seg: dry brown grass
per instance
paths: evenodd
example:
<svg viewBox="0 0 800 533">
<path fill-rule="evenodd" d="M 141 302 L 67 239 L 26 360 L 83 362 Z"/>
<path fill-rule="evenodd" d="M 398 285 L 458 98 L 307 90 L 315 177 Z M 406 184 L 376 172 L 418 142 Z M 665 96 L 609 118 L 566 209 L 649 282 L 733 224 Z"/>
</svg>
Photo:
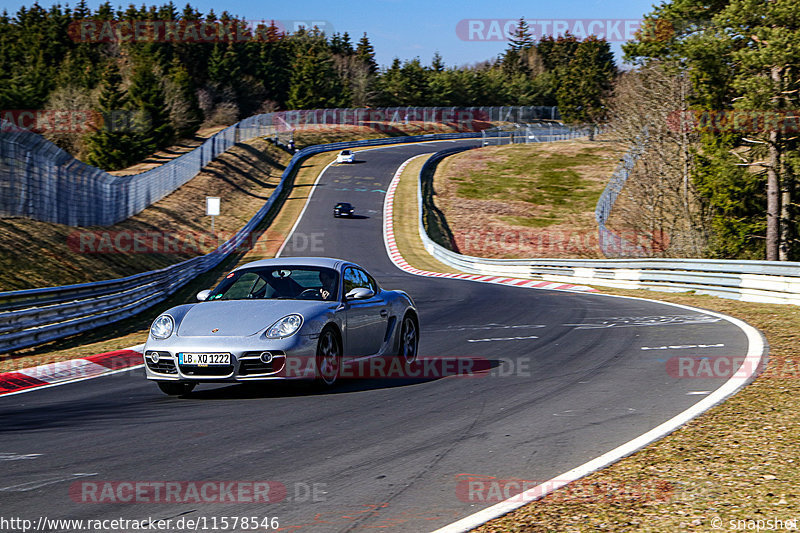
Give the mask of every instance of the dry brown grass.
<svg viewBox="0 0 800 533">
<path fill-rule="evenodd" d="M 121 176 L 137 174 L 159 166 L 188 152 L 199 146 L 214 134 L 224 129 L 227 126 L 215 126 L 201 129 L 191 138 L 180 140 L 174 145 L 159 151 L 151 155 L 144 160 L 125 169 L 114 171 L 110 171 L 109 174 Z"/>
<path fill-rule="evenodd" d="M 209 273 L 203 275 L 166 301 L 130 319 L 65 339 L 9 354 L 0 356 L 0 373 L 52 362 L 63 361 L 104 352 L 121 349 L 144 342 L 150 323 L 164 308 L 192 301 L 197 291 L 216 285 L 225 274 L 241 263 L 274 256 L 302 210 L 311 192 L 311 186 L 323 168 L 335 158 L 335 153 L 324 153 L 306 159 L 290 184 L 281 203 L 281 208 L 260 229 L 252 248 L 231 257 Z M 228 174 L 227 179 L 242 186 L 223 198 L 223 205 L 241 206 L 234 216 L 217 218 L 217 228 L 238 230 L 264 202 L 264 198 L 258 198 L 254 191 L 243 186 L 258 182 L 267 183 L 270 191 L 282 173 L 282 166 L 262 165 L 267 156 L 270 160 L 288 161 L 288 155 L 262 140 L 256 140 L 245 146 L 238 146 L 230 150 L 209 165 L 203 174 L 172 195 L 193 193 L 201 202 L 204 197 L 202 180 L 212 179 L 226 169 L 247 169 L 246 175 Z M 322 143 L 320 135 L 343 135 L 343 132 L 306 132 L 297 136 L 298 146 Z M 99 263 L 87 262 L 103 254 L 96 254 L 86 258 L 87 277 L 90 282 L 98 279 Z M 153 261 L 152 254 L 127 254 L 145 262 L 132 265 L 146 271 Z M 180 206 L 187 196 L 166 199 L 173 206 Z M 20 227 L 31 227 L 39 223 L 20 219 Z M 204 213 L 197 223 L 208 223 Z M 150 215 L 147 209 L 147 216 L 159 216 L 160 211 Z M 51 232 L 54 225 L 44 225 Z M 248 217 L 245 207 L 252 211 Z M 180 258 L 167 257 L 174 262 Z M 124 258 L 126 254 L 112 254 Z M 349 132 L 354 136 L 361 132 Z"/>
<path fill-rule="evenodd" d="M 780 519 L 785 520 L 800 519 L 800 461 L 797 457 L 797 444 L 800 440 L 800 324 L 800 311 L 797 307 L 743 302 L 687 293 L 666 293 L 642 290 L 627 290 L 597 287 L 605 293 L 659 300 L 720 312 L 743 320 L 762 331 L 769 346 L 769 358 L 765 369 L 755 381 L 735 395 L 661 440 L 614 464 L 474 530 L 483 533 L 505 532 L 692 531 L 714 531 L 712 520 L 721 520 L 721 530 L 731 531 L 730 520 L 746 520 L 736 524 L 739 530 L 756 530 L 757 520 Z M 437 271 L 434 261 L 424 250 L 418 237 L 416 225 L 398 223 L 395 216 L 395 234 L 401 253 L 413 267 Z M 395 212 L 409 212 L 409 206 L 416 206 L 416 181 L 419 175 L 409 165 L 395 197 Z M 517 477 L 525 479 L 525 472 L 520 472 Z"/>
<path fill-rule="evenodd" d="M 264 203 L 277 183 L 290 156 L 263 140 L 258 139 L 236 146 L 208 165 L 200 174 L 185 185 L 135 216 L 113 226 L 78 228 L 18 218 L 0 219 L 0 290 L 12 290 L 88 282 L 123 277 L 169 265 L 212 250 L 219 238 L 223 241 L 246 223 Z M 176 236 L 182 245 L 165 250 L 162 245 L 158 250 L 165 253 L 138 253 L 130 251 L 133 236 L 153 234 Z M 222 214 L 215 219 L 216 236 L 211 234 L 211 220 L 205 213 L 205 196 L 221 197 Z M 114 237 L 125 234 L 118 247 L 99 247 L 103 235 Z M 86 246 L 81 246 L 81 235 L 97 234 Z"/>
<path fill-rule="evenodd" d="M 460 253 L 484 257 L 514 258 L 521 257 L 600 257 L 594 213 L 595 204 L 625 148 L 615 143 L 581 140 L 550 143 L 487 147 L 452 156 L 442 162 L 436 172 L 434 183 L 436 205 L 444 212 Z"/>
<path fill-rule="evenodd" d="M 770 354 L 766 369 L 755 381 L 731 398 L 687 424 L 679 430 L 629 457 L 580 481 L 579 487 L 600 488 L 586 499 L 576 499 L 570 486 L 477 529 L 481 532 L 517 531 L 524 532 L 557 531 L 713 531 L 712 519 L 722 519 L 722 530 L 731 531 L 730 520 L 800 519 L 800 462 L 797 458 L 797 443 L 800 439 L 800 353 L 797 348 L 800 337 L 800 313 L 797 307 L 741 302 L 697 295 L 611 289 L 603 288 L 603 292 L 656 299 L 713 310 L 744 320 L 764 333 L 769 344 Z M 639 497 L 604 491 L 601 487 L 628 488 L 662 486 L 659 498 L 646 489 Z M 754 525 L 738 529 L 755 529 Z"/>
</svg>

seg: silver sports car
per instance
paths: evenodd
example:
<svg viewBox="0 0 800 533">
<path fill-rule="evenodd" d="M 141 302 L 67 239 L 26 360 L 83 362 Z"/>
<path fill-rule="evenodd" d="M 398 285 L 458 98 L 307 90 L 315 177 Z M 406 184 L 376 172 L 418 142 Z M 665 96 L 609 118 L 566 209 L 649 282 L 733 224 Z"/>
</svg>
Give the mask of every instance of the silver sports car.
<svg viewBox="0 0 800 533">
<path fill-rule="evenodd" d="M 343 365 L 374 357 L 392 356 L 409 366 L 416 360 L 419 337 L 418 315 L 413 301 L 405 292 L 383 290 L 371 275 L 358 265 L 338 259 L 322 258 L 280 258 L 251 262 L 232 271 L 215 289 L 201 291 L 197 296 L 199 303 L 175 306 L 157 317 L 151 327 L 144 351 L 147 378 L 155 381 L 165 394 L 176 395 L 189 393 L 197 383 L 289 379 L 314 379 L 328 387 L 339 379 Z"/>
</svg>

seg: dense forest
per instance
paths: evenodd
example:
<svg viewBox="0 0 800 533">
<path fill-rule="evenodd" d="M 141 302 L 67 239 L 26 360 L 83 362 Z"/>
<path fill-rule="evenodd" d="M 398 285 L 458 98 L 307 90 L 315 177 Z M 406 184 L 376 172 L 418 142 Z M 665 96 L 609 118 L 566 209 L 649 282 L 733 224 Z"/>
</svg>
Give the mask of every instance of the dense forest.
<svg viewBox="0 0 800 533">
<path fill-rule="evenodd" d="M 103 118 L 104 128 L 43 132 L 51 141 L 90 163 L 105 169 L 120 169 L 181 138 L 193 135 L 199 127 L 228 124 L 256 113 L 278 110 L 356 107 L 433 106 L 558 105 L 565 120 L 576 122 L 598 122 L 605 116 L 604 102 L 617 71 L 608 43 L 591 37 L 581 40 L 569 35 L 534 42 L 523 18 L 506 50 L 498 57 L 469 66 L 447 66 L 437 53 L 428 64 L 419 58 L 396 60 L 383 68 L 376 63 L 374 49 L 366 32 L 355 40 L 348 33 L 325 35 L 316 28 L 304 28 L 288 34 L 273 22 L 254 27 L 226 12 L 204 14 L 187 4 L 180 12 L 173 3 L 116 9 L 106 2 L 93 12 L 83 0 L 73 9 L 56 5 L 46 10 L 37 4 L 0 17 L 0 110 L 91 110 Z"/>
<path fill-rule="evenodd" d="M 609 114 L 616 134 L 629 142 L 646 139 L 646 150 L 626 188 L 629 210 L 627 221 L 645 233 L 670 236 L 670 255 L 779 260 L 799 260 L 797 178 L 800 171 L 800 115 L 800 0 L 677 0 L 661 4 L 645 17 L 646 33 L 659 38 L 640 39 L 622 46 L 627 60 L 637 67 L 618 78 Z"/>
</svg>

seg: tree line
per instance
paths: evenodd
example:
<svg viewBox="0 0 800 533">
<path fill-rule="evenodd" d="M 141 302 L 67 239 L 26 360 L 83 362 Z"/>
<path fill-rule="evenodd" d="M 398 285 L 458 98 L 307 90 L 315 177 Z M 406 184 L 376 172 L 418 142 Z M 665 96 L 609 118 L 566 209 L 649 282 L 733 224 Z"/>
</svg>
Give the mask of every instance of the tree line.
<svg viewBox="0 0 800 533">
<path fill-rule="evenodd" d="M 743 0 L 682 0 L 663 3 L 646 16 L 641 38 L 623 46 L 626 59 L 638 67 L 620 77 L 611 106 L 616 130 L 629 141 L 646 136 L 647 149 L 627 190 L 630 209 L 628 221 L 647 233 L 672 235 L 674 255 L 726 258 L 781 260 L 800 260 L 797 189 L 797 177 L 800 170 L 800 111 L 800 0 L 747 1 Z"/>
<path fill-rule="evenodd" d="M 180 139 L 192 136 L 201 126 L 230 124 L 256 113 L 281 110 L 355 107 L 557 105 L 567 122 L 601 122 L 606 114 L 605 101 L 617 72 L 608 42 L 593 38 L 581 39 L 568 35 L 534 41 L 523 18 L 506 50 L 496 58 L 466 66 L 446 66 L 438 52 L 428 64 L 417 58 L 402 60 L 398 58 L 384 68 L 377 64 L 373 47 L 366 32 L 355 43 L 349 33 L 326 35 L 316 28 L 304 28 L 288 33 L 273 21 L 254 28 L 227 12 L 203 14 L 188 4 L 181 11 L 172 3 L 115 10 L 108 1 L 92 11 L 82 0 L 73 8 L 56 5 L 46 9 L 35 3 L 11 16 L 5 11 L 0 18 L 0 110 L 41 109 L 49 110 L 93 109 L 104 117 L 103 126 L 90 132 L 56 131 L 45 134 L 58 145 L 94 165 L 109 170 L 123 168 Z M 202 40 L 138 39 L 87 39 L 82 22 L 96 33 L 125 21 L 177 21 L 186 27 L 199 22 L 222 29 L 233 27 L 248 38 Z"/>
</svg>

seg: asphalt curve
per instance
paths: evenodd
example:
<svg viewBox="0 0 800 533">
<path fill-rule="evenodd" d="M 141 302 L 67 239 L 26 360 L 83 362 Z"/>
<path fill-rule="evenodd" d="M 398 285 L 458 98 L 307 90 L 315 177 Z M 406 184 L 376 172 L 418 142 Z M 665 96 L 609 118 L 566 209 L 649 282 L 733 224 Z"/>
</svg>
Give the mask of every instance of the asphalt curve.
<svg viewBox="0 0 800 533">
<path fill-rule="evenodd" d="M 458 280 L 422 278 L 402 272 L 387 259 L 381 232 L 383 194 L 398 166 L 412 155 L 444 149 L 456 143 L 440 142 L 359 152 L 356 165 L 334 165 L 325 172 L 282 256 L 335 256 L 355 261 L 371 271 L 384 287 L 405 289 L 415 299 L 421 314 L 421 358 L 449 360 L 475 357 L 487 366 L 479 375 L 421 379 L 350 380 L 325 393 L 297 383 L 250 388 L 238 385 L 205 385 L 184 399 L 165 397 L 139 370 L 0 399 L 0 518 L 143 519 L 188 519 L 232 517 L 278 517 L 281 528 L 292 531 L 345 531 L 381 528 L 392 531 L 430 531 L 493 504 L 502 493 L 465 490 L 465 479 L 541 481 L 551 479 L 637 436 L 688 408 L 725 379 L 679 379 L 669 374 L 665 361 L 674 355 L 745 356 L 748 340 L 737 326 L 703 313 L 647 301 L 566 292 L 516 288 Z M 121 504 L 110 492 L 95 503 L 86 487 L 120 487 L 120 482 L 208 481 L 272 481 L 277 502 L 197 503 L 185 495 L 183 502 L 154 502 L 150 493 Z M 355 204 L 357 219 L 333 219 L 331 210 L 338 200 Z"/>
</svg>

